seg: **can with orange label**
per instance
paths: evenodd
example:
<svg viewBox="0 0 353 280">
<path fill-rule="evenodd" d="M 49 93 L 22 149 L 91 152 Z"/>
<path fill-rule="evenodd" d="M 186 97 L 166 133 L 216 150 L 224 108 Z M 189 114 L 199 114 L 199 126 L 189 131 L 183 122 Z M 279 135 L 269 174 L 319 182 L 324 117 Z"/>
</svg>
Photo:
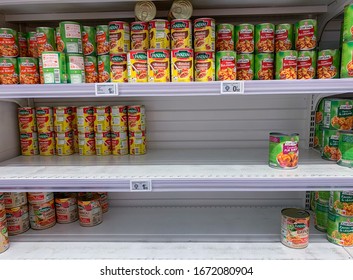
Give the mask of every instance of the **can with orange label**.
<svg viewBox="0 0 353 280">
<path fill-rule="evenodd" d="M 57 133 L 55 134 L 56 148 L 56 154 L 59 156 L 72 155 L 74 152 L 74 135 L 73 131 L 67 131 L 69 132 L 61 133 Z"/>
<path fill-rule="evenodd" d="M 128 81 L 129 83 L 144 82 L 148 82 L 148 77 L 147 72 L 148 68 L 147 59 L 147 52 L 143 50 L 131 50 L 127 55 L 127 61 Z"/>
<path fill-rule="evenodd" d="M 204 51 L 206 52 L 195 52 L 195 80 L 196 82 L 200 82 L 215 81 L 215 59 L 214 52 L 208 52 Z"/>
<path fill-rule="evenodd" d="M 87 132 L 83 133 L 79 133 L 78 137 L 79 141 L 79 155 L 82 156 L 89 156 L 94 155 L 96 154 L 95 143 L 95 133 L 93 132 Z"/>
<path fill-rule="evenodd" d="M 110 82 L 110 55 L 101 55 L 97 57 L 98 63 L 98 82 L 101 83 Z"/>
<path fill-rule="evenodd" d="M 146 132 L 144 131 L 129 131 L 129 154 L 132 155 L 142 155 L 146 153 Z"/>
<path fill-rule="evenodd" d="M 137 22 L 132 22 L 131 25 L 131 50 L 145 50 L 149 49 L 149 38 L 148 23 L 146 22 L 139 21 Z"/>
<path fill-rule="evenodd" d="M 111 54 L 110 57 L 110 69 L 111 69 L 110 73 L 111 77 L 111 82 L 128 82 L 127 63 L 127 54 L 125 53 L 121 53 L 117 54 Z"/>
<path fill-rule="evenodd" d="M 31 204 L 41 204 L 47 202 L 48 202 L 54 199 L 54 193 L 52 192 L 29 192 L 27 193 L 28 201 Z"/>
<path fill-rule="evenodd" d="M 193 50 L 191 49 L 177 49 L 171 51 L 172 74 L 172 82 L 192 82 L 194 78 L 194 67 L 193 63 L 194 61 L 194 57 Z"/>
<path fill-rule="evenodd" d="M 37 131 L 36 121 L 35 114 L 35 109 L 30 107 L 21 107 L 19 108 L 18 109 L 18 113 L 19 129 L 20 133 L 29 133 Z"/>
<path fill-rule="evenodd" d="M 109 208 L 108 197 L 108 193 L 106 192 L 100 192 L 96 193 L 98 194 L 100 198 L 99 199 L 102 209 L 103 213 L 104 213 L 108 212 Z"/>
<path fill-rule="evenodd" d="M 78 220 L 77 194 L 75 193 L 57 193 L 55 196 L 55 201 L 56 219 L 57 223 L 65 224 L 74 222 Z"/>
<path fill-rule="evenodd" d="M 112 106 L 111 109 L 111 127 L 112 131 L 118 132 L 123 131 L 127 131 L 128 126 L 127 107 L 128 106 L 122 105 L 118 105 L 116 106 Z"/>
<path fill-rule="evenodd" d="M 91 194 L 89 193 L 78 197 L 78 201 L 79 221 L 81 226 L 88 227 L 95 226 L 99 224 L 103 221 L 103 212 L 99 200 L 100 199 L 98 194 Z"/>
<path fill-rule="evenodd" d="M 72 130 L 72 123 L 71 116 L 72 112 L 71 107 L 67 107 L 63 106 L 61 107 L 55 107 L 53 108 L 54 122 L 54 131 L 58 133 L 64 133 Z"/>
<path fill-rule="evenodd" d="M 99 133 L 106 132 L 111 130 L 111 107 L 109 106 L 98 106 L 94 107 L 94 131 Z"/>
<path fill-rule="evenodd" d="M 93 132 L 94 130 L 94 108 L 91 106 L 82 106 L 77 108 L 77 129 L 79 133 Z"/>
<path fill-rule="evenodd" d="M 25 156 L 29 156 L 38 155 L 39 151 L 38 150 L 38 143 L 37 134 L 36 132 L 32 132 L 30 133 L 22 133 L 20 134 L 20 138 L 21 154 Z"/>
<path fill-rule="evenodd" d="M 111 132 L 109 131 L 105 131 L 107 132 L 95 133 L 95 141 L 96 155 L 98 156 L 111 155 L 112 153 L 111 136 Z"/>
<path fill-rule="evenodd" d="M 49 228 L 55 225 L 56 223 L 55 207 L 54 203 L 54 199 L 50 200 L 50 201 L 38 204 L 29 204 L 29 216 L 31 228 L 37 230 L 41 230 Z"/>
<path fill-rule="evenodd" d="M 55 155 L 55 136 L 54 138 L 55 133 L 52 131 L 53 132 L 41 133 L 39 134 L 38 138 L 39 148 L 39 152 L 41 156 L 48 156 Z"/>
<path fill-rule="evenodd" d="M 151 82 L 169 82 L 170 80 L 170 54 L 169 50 L 165 49 L 149 49 L 147 53 L 148 61 L 148 81 Z"/>
<path fill-rule="evenodd" d="M 215 51 L 215 20 L 211 18 L 200 18 L 194 20 L 194 48 L 195 52 L 208 51 Z"/>
<path fill-rule="evenodd" d="M 97 57 L 95 56 L 85 56 L 84 58 L 85 76 L 85 82 L 88 83 L 97 83 L 98 81 L 98 66 Z"/>
<path fill-rule="evenodd" d="M 145 131 L 146 129 L 146 114 L 144 105 L 132 105 L 128 106 L 128 130 L 131 131 Z"/>
<path fill-rule="evenodd" d="M 11 236 L 23 233 L 27 231 L 30 227 L 28 208 L 28 207 L 27 203 L 23 205 L 18 207 L 10 208 L 6 209 L 6 215 L 8 230 L 9 235 Z"/>
<path fill-rule="evenodd" d="M 27 193 L 25 192 L 5 192 L 4 195 L 5 208 L 12 208 L 19 207 L 23 205 L 27 204 Z"/>
<path fill-rule="evenodd" d="M 172 49 L 187 48 L 192 48 L 192 25 L 191 20 L 181 19 L 175 19 L 171 21 L 171 47 Z"/>
<path fill-rule="evenodd" d="M 119 132 L 113 132 L 111 133 L 112 153 L 114 155 L 125 155 L 129 154 L 128 136 L 126 131 L 121 131 Z"/>
<path fill-rule="evenodd" d="M 53 111 L 51 107 L 38 107 L 35 109 L 36 115 L 37 125 L 37 129 L 39 134 L 44 133 L 48 133 L 54 131 Z"/>
<path fill-rule="evenodd" d="M 149 33 L 150 49 L 170 49 L 170 22 L 166 20 L 160 19 L 157 19 L 149 21 Z"/>
<path fill-rule="evenodd" d="M 98 25 L 96 28 L 96 39 L 97 51 L 97 55 L 105 55 L 109 54 L 110 49 L 109 38 L 109 26 L 107 25 Z"/>
<path fill-rule="evenodd" d="M 128 23 L 127 22 L 119 21 L 111 21 L 113 22 L 109 22 L 109 34 L 110 54 L 127 53 L 130 49 L 130 27 Z"/>
</svg>

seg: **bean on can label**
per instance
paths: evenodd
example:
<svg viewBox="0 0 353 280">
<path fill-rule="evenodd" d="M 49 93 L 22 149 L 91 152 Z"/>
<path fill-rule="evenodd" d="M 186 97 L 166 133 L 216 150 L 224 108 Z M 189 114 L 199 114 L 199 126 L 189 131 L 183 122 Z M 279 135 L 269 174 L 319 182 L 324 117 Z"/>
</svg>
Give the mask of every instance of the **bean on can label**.
<svg viewBox="0 0 353 280">
<path fill-rule="evenodd" d="M 19 55 L 18 36 L 17 31 L 14 30 L 9 28 L 0 28 L 0 57 L 18 57 Z"/>
<path fill-rule="evenodd" d="M 283 80 L 297 79 L 297 51 L 290 50 L 288 51 L 281 51 L 276 54 L 276 79 Z"/>
<path fill-rule="evenodd" d="M 317 42 L 317 21 L 313 19 L 306 19 L 300 21 L 295 24 L 295 40 L 296 50 L 312 50 L 316 48 Z"/>
<path fill-rule="evenodd" d="M 138 22 L 132 22 L 131 25 L 131 50 L 145 50 L 149 49 L 149 33 L 148 24 L 149 23 L 140 21 Z"/>
<path fill-rule="evenodd" d="M 342 35 L 341 41 L 345 42 L 352 41 L 353 39 L 353 4 L 349 4 L 344 7 L 344 18 L 341 29 L 341 37 Z"/>
<path fill-rule="evenodd" d="M 18 63 L 16 58 L 0 58 L 0 84 L 5 84 L 3 85 L 10 84 L 18 84 L 19 82 L 19 72 Z"/>
<path fill-rule="evenodd" d="M 269 23 L 265 23 L 261 24 L 257 24 L 255 27 L 255 51 L 258 53 L 273 53 L 275 49 L 275 27 L 273 24 Z"/>
<path fill-rule="evenodd" d="M 285 134 L 273 132 L 274 133 L 270 133 L 269 142 L 269 166 L 274 168 L 285 169 L 292 169 L 297 168 L 298 164 L 299 156 L 299 146 L 298 148 L 299 140 L 299 134 L 294 133 L 292 134 Z"/>
<path fill-rule="evenodd" d="M 113 22 L 109 22 L 109 38 L 110 50 L 110 54 L 127 53 L 130 49 L 130 27 L 129 23 L 121 21 L 111 21 Z"/>
<path fill-rule="evenodd" d="M 127 63 L 127 54 L 125 53 L 120 53 L 118 54 L 111 54 L 110 57 L 110 64 L 111 82 L 128 82 Z"/>
<path fill-rule="evenodd" d="M 7 227 L 7 221 L 5 218 L 4 220 L 0 220 L 0 253 L 4 252 L 5 251 L 9 248 L 9 241 Z"/>
<path fill-rule="evenodd" d="M 37 44 L 36 33 L 37 32 L 28 32 L 27 40 L 28 48 L 28 55 L 29 57 L 33 57 L 38 58 Z"/>
<path fill-rule="evenodd" d="M 192 49 L 176 49 L 171 51 L 172 74 L 172 82 L 192 82 L 194 79 L 194 54 Z"/>
<path fill-rule="evenodd" d="M 254 74 L 255 76 L 255 80 L 273 80 L 274 76 L 274 54 L 270 53 L 261 53 L 255 55 L 255 70 Z"/>
<path fill-rule="evenodd" d="M 254 78 L 254 54 L 237 54 L 237 79 L 240 80 L 253 80 Z"/>
<path fill-rule="evenodd" d="M 132 50 L 134 51 L 130 51 L 127 55 L 127 61 L 128 81 L 129 83 L 144 82 L 148 82 L 148 69 L 147 56 L 147 52 L 143 50 Z"/>
<path fill-rule="evenodd" d="M 300 79 L 312 79 L 316 78 L 316 66 L 317 56 L 316 51 L 300 51 L 298 52 L 297 65 L 297 78 Z"/>
<path fill-rule="evenodd" d="M 192 48 L 192 28 L 191 26 L 192 24 L 190 20 L 182 19 L 175 19 L 171 21 L 171 48 L 174 49 L 179 49 L 179 48 L 183 49 L 187 48 L 188 49 Z"/>
<path fill-rule="evenodd" d="M 19 32 L 18 33 L 19 51 L 19 57 L 27 57 L 29 56 L 28 51 L 27 37 L 27 33 Z"/>
<path fill-rule="evenodd" d="M 245 53 L 249 54 L 254 52 L 254 25 L 250 24 L 241 24 L 236 26 L 235 27 L 235 38 L 236 48 L 237 54 L 241 54 Z"/>
<path fill-rule="evenodd" d="M 288 50 L 291 50 L 294 45 L 293 42 L 293 25 L 291 24 L 277 24 L 275 30 L 275 50 L 276 52 Z"/>
<path fill-rule="evenodd" d="M 353 129 L 353 100 L 347 99 L 325 99 L 324 106 L 324 110 L 323 127 L 325 128 L 343 130 L 349 130 Z"/>
<path fill-rule="evenodd" d="M 342 45 L 341 67 L 340 76 L 342 78 L 352 78 L 353 76 L 353 41 L 349 41 L 351 42 L 344 42 Z"/>
<path fill-rule="evenodd" d="M 195 52 L 214 51 L 215 51 L 215 20 L 211 18 L 200 18 L 194 20 L 194 48 Z"/>
<path fill-rule="evenodd" d="M 146 116 L 145 107 L 142 105 L 130 105 L 127 110 L 128 114 L 128 130 L 131 131 L 145 131 L 146 127 Z"/>
<path fill-rule="evenodd" d="M 234 38 L 235 36 L 234 25 L 230 24 L 217 24 L 216 27 L 216 51 L 234 51 Z"/>
<path fill-rule="evenodd" d="M 236 58 L 236 52 L 234 51 L 220 51 L 216 53 L 216 79 L 217 81 L 236 80 L 237 72 L 236 63 L 237 65 Z"/>
<path fill-rule="evenodd" d="M 40 80 L 38 68 L 38 62 L 37 58 L 25 57 L 20 57 L 16 60 L 18 60 L 19 74 L 20 84 L 39 84 Z"/>
<path fill-rule="evenodd" d="M 337 49 L 331 49 L 326 50 L 323 50 L 318 52 L 317 63 L 317 73 L 318 79 L 328 79 L 339 78 L 340 53 L 341 52 Z"/>
</svg>

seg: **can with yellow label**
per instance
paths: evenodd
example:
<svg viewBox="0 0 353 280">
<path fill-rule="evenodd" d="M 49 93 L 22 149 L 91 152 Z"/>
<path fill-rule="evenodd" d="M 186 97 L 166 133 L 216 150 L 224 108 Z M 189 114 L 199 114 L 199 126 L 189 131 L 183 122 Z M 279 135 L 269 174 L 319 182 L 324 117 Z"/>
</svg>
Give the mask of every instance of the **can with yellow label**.
<svg viewBox="0 0 353 280">
<path fill-rule="evenodd" d="M 119 21 L 111 21 L 113 22 L 109 22 L 109 38 L 110 50 L 110 54 L 116 54 L 124 52 L 125 53 L 129 51 L 130 49 L 130 27 L 128 23 L 127 22 Z"/>
<path fill-rule="evenodd" d="M 214 52 L 208 52 L 204 51 L 206 52 L 196 52 L 195 55 L 195 80 L 196 82 L 200 82 L 215 81 L 215 59 Z"/>
<path fill-rule="evenodd" d="M 96 155 L 98 156 L 111 155 L 112 153 L 111 136 L 111 132 L 109 131 L 105 131 L 107 132 L 95 133 L 95 139 Z"/>
<path fill-rule="evenodd" d="M 182 19 L 175 19 L 171 21 L 171 47 L 172 49 L 187 48 L 192 48 L 192 27 L 191 29 L 192 24 L 190 20 Z"/>
<path fill-rule="evenodd" d="M 37 134 L 36 132 L 32 132 L 30 133 L 22 133 L 20 134 L 20 138 L 21 154 L 27 156 L 39 155 L 38 154 L 38 145 Z"/>
<path fill-rule="evenodd" d="M 195 52 L 208 51 L 215 51 L 215 20 L 211 18 L 200 18 L 194 20 L 194 48 Z"/>
<path fill-rule="evenodd" d="M 95 133 L 93 132 L 88 132 L 84 133 L 79 133 L 78 137 L 79 141 L 79 155 L 82 156 L 87 156 L 94 155 L 96 154 L 95 143 Z"/>
<path fill-rule="evenodd" d="M 141 50 L 131 50 L 127 55 L 127 61 L 128 81 L 129 83 L 144 82 L 148 82 L 148 76 L 147 72 L 148 68 L 147 59 L 147 51 Z"/>
<path fill-rule="evenodd" d="M 111 82 L 128 82 L 127 63 L 127 53 L 120 53 L 118 54 L 111 54 L 110 57 L 110 67 L 111 71 L 110 72 L 111 78 Z"/>
<path fill-rule="evenodd" d="M 98 106 L 94 107 L 94 131 L 99 133 L 106 132 L 111 130 L 111 107 L 109 106 Z"/>
<path fill-rule="evenodd" d="M 148 81 L 151 82 L 169 82 L 170 80 L 170 54 L 169 50 L 165 49 L 149 49 L 147 53 L 148 61 Z"/>
<path fill-rule="evenodd" d="M 118 132 L 113 132 L 111 133 L 112 153 L 114 155 L 125 155 L 129 154 L 129 149 L 128 136 L 126 131 L 122 131 Z"/>
<path fill-rule="evenodd" d="M 123 105 L 119 105 L 115 106 L 112 106 L 111 109 L 111 127 L 112 131 L 117 132 L 123 131 L 121 132 L 127 131 L 128 123 L 127 110 L 127 106 Z"/>
<path fill-rule="evenodd" d="M 41 156 L 48 156 L 55 155 L 55 139 L 54 134 L 56 134 L 52 131 L 50 132 L 44 133 L 40 133 L 38 138 L 39 148 L 39 152 Z"/>
<path fill-rule="evenodd" d="M 131 25 L 131 50 L 147 50 L 149 47 L 149 38 L 148 23 L 146 22 L 139 21 L 137 22 L 132 22 Z"/>
<path fill-rule="evenodd" d="M 72 110 L 71 107 L 55 107 L 53 108 L 54 114 L 54 131 L 58 133 L 64 133 L 72 130 L 72 126 L 71 119 Z"/>
<path fill-rule="evenodd" d="M 67 131 L 69 132 L 61 133 L 57 133 L 55 134 L 56 148 L 56 154 L 59 156 L 72 155 L 74 152 L 74 135 L 73 131 Z"/>
<path fill-rule="evenodd" d="M 194 79 L 194 61 L 193 56 L 194 58 L 193 50 L 191 49 L 177 49 L 171 51 L 172 73 L 172 82 L 192 82 Z"/>
<path fill-rule="evenodd" d="M 160 19 L 156 19 L 149 22 L 149 32 L 150 48 L 153 49 L 170 49 L 170 22 L 166 20 Z"/>
<path fill-rule="evenodd" d="M 93 132 L 94 130 L 94 108 L 91 106 L 82 106 L 77 108 L 77 129 L 79 133 Z"/>
<path fill-rule="evenodd" d="M 142 155 L 146 153 L 146 132 L 144 131 L 129 131 L 129 154 L 132 155 Z"/>
</svg>

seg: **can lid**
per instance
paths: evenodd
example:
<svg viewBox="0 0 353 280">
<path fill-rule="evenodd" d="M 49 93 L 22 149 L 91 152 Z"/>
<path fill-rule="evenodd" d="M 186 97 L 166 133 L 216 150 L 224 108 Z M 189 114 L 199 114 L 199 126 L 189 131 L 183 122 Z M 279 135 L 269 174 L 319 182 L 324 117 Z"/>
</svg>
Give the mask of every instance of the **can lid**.
<svg viewBox="0 0 353 280">
<path fill-rule="evenodd" d="M 189 19 L 192 15 L 193 11 L 193 7 L 191 2 L 188 0 L 178 0 L 173 2 L 172 6 L 170 11 L 172 15 L 175 19 Z"/>
<path fill-rule="evenodd" d="M 149 21 L 155 18 L 156 14 L 156 8 L 155 4 L 151 1 L 140 1 L 136 3 L 135 8 L 135 16 L 138 20 L 145 21 Z"/>
<path fill-rule="evenodd" d="M 302 209 L 294 208 L 286 208 L 281 211 L 282 215 L 289 216 L 287 217 L 294 218 L 308 218 L 310 217 L 310 213 Z"/>
</svg>

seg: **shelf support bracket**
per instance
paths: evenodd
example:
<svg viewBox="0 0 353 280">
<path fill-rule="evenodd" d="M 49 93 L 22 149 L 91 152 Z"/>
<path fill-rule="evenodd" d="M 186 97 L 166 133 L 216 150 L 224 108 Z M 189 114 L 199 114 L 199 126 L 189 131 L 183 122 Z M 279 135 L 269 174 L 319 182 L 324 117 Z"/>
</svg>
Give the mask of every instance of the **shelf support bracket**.
<svg viewBox="0 0 353 280">
<path fill-rule="evenodd" d="M 5 102 L 14 103 L 18 105 L 20 107 L 25 107 L 29 105 L 29 100 L 27 99 L 0 99 L 0 102 Z"/>
</svg>

